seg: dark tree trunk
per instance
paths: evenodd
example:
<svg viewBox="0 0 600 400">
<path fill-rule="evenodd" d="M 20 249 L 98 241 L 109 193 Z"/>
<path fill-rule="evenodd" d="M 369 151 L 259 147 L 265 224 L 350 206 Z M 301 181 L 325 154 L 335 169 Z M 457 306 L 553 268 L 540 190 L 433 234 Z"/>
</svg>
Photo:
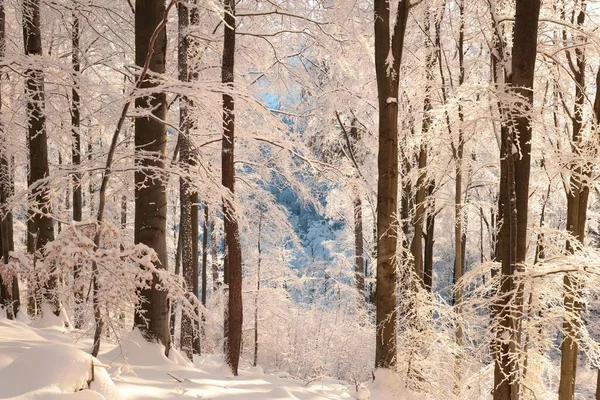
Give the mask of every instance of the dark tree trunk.
<svg viewBox="0 0 600 400">
<path fill-rule="evenodd" d="M 424 287 L 430 292 L 432 292 L 433 284 L 433 255 L 435 228 L 435 200 L 433 194 L 435 184 L 433 180 L 431 180 L 428 186 L 429 210 L 427 214 L 426 227 L 424 257 L 424 278 L 423 276 Z"/>
<path fill-rule="evenodd" d="M 182 236 L 180 230 L 177 237 L 177 242 L 175 254 L 175 259 L 174 276 L 181 276 L 181 269 L 182 247 Z M 181 343 L 175 336 L 175 332 L 176 316 L 178 308 L 178 302 L 170 302 L 170 334 L 172 338 L 173 343 Z M 181 217 L 180 215 L 180 226 L 182 226 Z"/>
<path fill-rule="evenodd" d="M 363 229 L 362 206 L 361 196 L 357 195 L 354 201 L 354 227 L 355 249 L 355 278 L 359 301 L 359 306 L 365 306 L 365 276 L 364 271 L 365 267 L 364 260 L 364 250 Z"/>
<path fill-rule="evenodd" d="M 204 307 L 206 307 L 207 295 L 207 267 L 208 237 L 209 211 L 208 206 L 206 203 L 204 206 L 203 230 L 202 253 L 202 273 L 201 296 L 201 302 Z M 201 350 L 200 339 L 204 338 L 205 317 L 204 313 L 201 313 L 200 318 L 200 335 L 198 338 L 198 354 L 201 354 Z"/>
<path fill-rule="evenodd" d="M 154 118 L 140 117 L 135 120 L 135 148 L 136 156 L 135 187 L 135 216 L 134 241 L 148 246 L 156 251 L 159 261 L 157 268 L 167 269 L 166 227 L 167 201 L 164 173 L 156 174 L 157 170 L 164 170 L 167 137 L 165 124 L 166 116 L 166 93 L 158 92 L 137 98 L 135 102 L 136 108 L 151 110 Z M 165 17 L 165 3 L 161 0 L 137 0 L 135 14 L 135 35 L 136 65 L 143 67 L 148 54 L 151 54 L 149 67 L 149 71 L 160 74 L 165 73 L 165 64 L 167 41 L 166 32 L 163 28 L 156 38 L 153 48 L 150 48 L 150 41 L 153 33 Z M 164 345 L 167 355 L 170 348 L 171 341 L 169 331 L 169 308 L 166 291 L 158 289 L 159 279 L 155 273 L 149 287 L 138 290 L 141 303 L 135 312 L 134 322 L 147 340 L 158 341 Z M 157 85 L 149 77 L 145 77 L 140 87 L 149 90 Z M 146 157 L 149 152 L 154 157 Z"/>
<path fill-rule="evenodd" d="M 423 248 L 424 227 L 429 221 L 429 216 L 432 212 L 427 212 L 426 208 L 427 192 L 429 188 L 426 172 L 428 152 L 428 143 L 422 142 L 420 148 L 418 160 L 419 171 L 418 172 L 416 202 L 416 210 L 413 223 L 414 227 L 414 235 L 411 247 L 411 252 L 414 260 L 415 270 L 418 276 L 423 276 L 423 285 L 431 291 L 430 272 L 428 277 L 425 270 L 426 259 L 424 261 Z M 425 12 L 424 31 L 427 36 L 425 43 L 426 56 L 425 61 L 426 75 L 425 94 L 423 106 L 422 136 L 424 142 L 429 133 L 432 120 L 430 114 L 432 109 L 431 98 L 431 88 L 433 80 L 433 69 L 436 59 L 432 41 L 430 37 L 430 12 Z M 427 213 L 427 220 L 424 218 Z"/>
<path fill-rule="evenodd" d="M 199 194 L 195 191 L 191 194 L 192 232 L 192 252 L 194 255 L 193 261 L 194 281 L 194 293 L 197 298 L 199 295 L 199 283 L 198 279 L 199 273 L 199 265 L 198 261 L 199 247 Z M 190 11 L 190 24 L 198 26 L 200 21 L 199 10 L 197 4 L 197 0 L 192 0 L 192 7 Z M 194 336 L 193 348 L 195 354 L 201 354 L 201 336 L 203 325 L 200 328 Z M 188 130 L 191 131 L 195 128 L 195 121 L 190 114 L 195 104 L 189 98 L 188 115 Z M 199 41 L 188 37 L 188 47 L 192 53 L 198 52 Z M 198 79 L 198 75 L 197 68 L 191 68 L 191 64 L 187 66 L 190 71 L 190 80 L 195 81 Z M 203 300 L 201 304 L 205 305 L 205 277 L 203 274 L 202 291 Z M 190 165 L 195 165 L 196 161 L 195 154 L 190 157 Z M 200 309 L 196 308 L 196 318 L 200 321 Z"/>
<path fill-rule="evenodd" d="M 502 264 L 500 286 L 500 295 L 496 309 L 500 325 L 497 331 L 497 342 L 494 346 L 496 351 L 495 364 L 494 400 L 518 400 L 521 395 L 521 370 L 519 361 L 516 359 L 521 347 L 521 320 L 523 308 L 523 285 L 514 277 L 525 261 L 527 242 L 527 218 L 528 208 L 532 129 L 527 114 L 533 104 L 533 83 L 537 44 L 537 33 L 540 5 L 540 0 L 517 0 L 513 35 L 512 60 L 510 82 L 514 93 L 522 96 L 523 100 L 520 105 L 525 113 L 511 113 L 509 125 L 502 130 L 500 202 L 500 216 L 503 220 L 499 236 L 499 253 Z M 512 150 L 513 146 L 520 148 L 520 159 Z M 507 307 L 509 301 L 516 306 Z M 508 334 L 510 340 L 501 339 Z M 504 112 L 504 118 L 509 114 Z"/>
<path fill-rule="evenodd" d="M 396 292 L 397 284 L 396 260 L 397 238 L 398 162 L 398 100 L 399 78 L 405 33 L 410 4 L 408 0 L 400 1 L 393 26 L 393 31 L 390 35 L 390 10 L 391 2 L 387 0 L 374 0 L 375 59 L 379 107 L 378 191 L 377 212 L 377 251 L 376 352 L 375 367 L 392 368 L 396 365 L 397 350 L 396 346 L 397 316 Z M 393 61 L 388 63 L 391 54 Z"/>
<path fill-rule="evenodd" d="M 0 129 L 3 138 L 0 151 L 0 212 L 3 216 L 0 223 L 1 231 L 1 242 L 3 262 L 6 266 L 9 260 L 9 252 L 13 250 L 12 229 L 12 211 L 8 205 L 8 199 L 11 194 L 12 178 L 11 157 L 9 156 L 6 139 L 6 133 L 3 125 L 0 125 Z M 10 283 L 11 278 L 6 276 L 10 282 L 4 282 L 0 274 L 0 302 L 5 309 L 8 318 L 11 319 L 17 315 L 19 306 L 18 283 L 16 275 Z M 6 23 L 6 18 L 4 2 L 0 2 L 0 58 L 5 57 L 6 39 L 5 31 Z M 0 85 L 0 113 L 2 110 L 2 88 Z M 10 288 L 16 284 L 18 289 L 15 295 L 14 288 Z M 0 66 L 0 80 L 4 70 Z"/>
<path fill-rule="evenodd" d="M 33 67 L 28 67 L 24 72 L 26 89 L 29 156 L 29 177 L 28 181 L 34 206 L 40 212 L 34 212 L 32 216 L 32 230 L 28 233 L 34 236 L 35 248 L 30 250 L 38 252 L 41 257 L 45 245 L 54 240 L 54 231 L 53 220 L 49 216 L 52 210 L 49 200 L 47 184 L 43 180 L 49 176 L 48 149 L 44 108 L 45 97 L 44 90 L 44 77 L 43 70 Z M 23 32 L 25 52 L 25 56 L 42 57 L 42 50 L 40 8 L 40 0 L 23 0 Z M 57 284 L 57 278 L 55 274 L 55 267 L 51 266 L 48 279 L 43 284 L 43 297 L 45 302 L 49 303 L 54 313 L 58 316 L 60 307 L 55 291 Z"/>
<path fill-rule="evenodd" d="M 197 266 L 197 252 L 193 253 L 193 227 L 191 195 L 189 176 L 183 175 L 180 179 L 180 214 L 181 260 L 184 281 L 190 298 L 197 295 L 197 273 L 194 273 L 194 258 Z M 183 3 L 177 3 L 179 27 L 178 52 L 179 81 L 188 82 L 189 78 L 187 55 L 188 49 L 186 33 L 189 25 L 189 10 Z M 180 121 L 179 125 L 180 163 L 182 169 L 188 172 L 191 161 L 191 147 L 189 135 L 188 105 L 187 96 L 180 96 Z M 185 353 L 189 360 L 193 360 L 194 324 L 193 317 L 186 312 L 183 312 L 181 326 L 181 350 Z"/>
<path fill-rule="evenodd" d="M 463 217 L 463 188 L 463 169 L 464 135 L 462 125 L 464 118 L 461 102 L 459 100 L 458 111 L 458 115 L 460 123 L 458 131 L 458 144 L 453 149 L 453 154 L 455 162 L 455 249 L 453 302 L 458 315 L 462 314 L 463 290 L 461 281 L 464 271 L 465 233 L 463 229 L 464 218 Z M 464 84 L 464 0 L 459 3 L 460 16 L 459 31 L 458 51 L 459 65 L 459 85 Z M 462 326 L 457 323 L 456 336 L 457 344 L 462 347 L 463 335 Z M 457 360 L 457 367 L 456 376 L 460 380 L 460 360 Z"/>
<path fill-rule="evenodd" d="M 72 163 L 75 169 L 79 167 L 81 163 L 81 147 L 80 124 L 80 97 L 79 93 L 80 83 L 80 30 L 79 11 L 74 8 L 72 13 L 73 17 L 72 34 L 72 54 L 73 82 L 71 108 L 72 144 Z M 82 305 L 83 301 L 84 283 L 80 282 L 81 264 L 76 264 L 73 271 L 74 277 L 75 317 L 75 328 L 80 329 L 83 324 Z M 72 199 L 73 207 L 72 211 L 73 221 L 78 222 L 82 221 L 82 189 L 81 185 L 82 173 L 76 170 L 73 175 L 73 188 Z"/>
<path fill-rule="evenodd" d="M 219 278 L 218 273 L 218 250 L 217 235 L 214 218 L 211 218 L 210 225 L 210 240 L 211 262 L 212 291 L 213 294 L 217 292 L 220 286 Z"/>
<path fill-rule="evenodd" d="M 236 27 L 235 10 L 235 0 L 224 0 L 224 41 L 222 63 L 222 81 L 225 91 L 223 95 L 223 125 L 222 154 L 222 184 L 229 192 L 223 200 L 223 207 L 225 239 L 225 282 L 228 287 L 228 300 L 226 322 L 226 360 L 234 375 L 237 376 L 241 347 L 243 315 L 242 300 L 242 263 L 239 230 L 234 202 L 234 186 L 235 180 L 234 157 L 234 145 L 235 137 L 234 133 L 235 121 L 233 92 L 235 48 L 235 31 Z"/>
<path fill-rule="evenodd" d="M 559 400 L 574 400 L 575 384 L 577 367 L 578 345 L 577 337 L 580 324 L 581 304 L 579 300 L 581 296 L 581 284 L 575 274 L 566 273 L 563 280 L 564 292 L 564 304 L 569 316 L 563 320 L 563 331 L 564 337 L 561 347 L 561 371 L 559 387 Z M 590 182 L 592 166 L 588 165 L 582 166 L 575 161 L 571 168 L 569 191 L 567 195 L 567 229 L 578 243 L 574 245 L 568 240 L 566 244 L 566 250 L 572 254 L 577 246 L 583 244 L 585 235 L 585 226 L 589 193 L 589 185 L 585 182 Z M 584 120 L 584 108 L 586 84 L 585 79 L 585 72 L 586 62 L 585 51 L 583 47 L 576 47 L 575 51 L 576 57 L 573 64 L 570 51 L 566 52 L 569 63 L 575 82 L 575 98 L 572 118 L 572 148 L 576 149 L 574 157 L 584 152 L 582 145 L 582 132 Z M 585 0 L 582 0 L 576 23 L 581 28 L 585 20 Z M 600 102 L 600 96 L 596 87 L 596 94 L 595 105 Z M 586 38 L 580 37 L 581 42 Z M 596 113 L 595 118 L 600 116 Z"/>
</svg>

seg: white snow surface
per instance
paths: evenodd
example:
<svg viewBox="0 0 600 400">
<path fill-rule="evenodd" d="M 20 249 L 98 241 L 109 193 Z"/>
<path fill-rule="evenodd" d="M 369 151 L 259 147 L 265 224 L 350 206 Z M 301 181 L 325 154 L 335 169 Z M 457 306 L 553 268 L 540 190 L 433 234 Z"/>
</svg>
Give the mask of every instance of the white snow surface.
<svg viewBox="0 0 600 400">
<path fill-rule="evenodd" d="M 380 370 L 375 371 L 375 381 L 359 385 L 358 393 L 354 385 L 334 380 L 323 379 L 307 383 L 289 378 L 287 374 L 281 372 L 273 374 L 264 373 L 261 367 L 250 367 L 246 359 L 240 364 L 248 367 L 240 370 L 239 376 L 233 377 L 220 355 L 196 357 L 193 363 L 176 350 L 171 350 L 168 358 L 164 356 L 164 347 L 156 343 L 148 343 L 137 330 L 132 331 L 117 344 L 103 343 L 102 351 L 97 360 L 90 355 L 91 339 L 84 337 L 82 332 L 65 327 L 63 318 L 51 316 L 29 325 L 27 320 L 13 321 L 0 317 L 0 399 L 23 400 L 169 400 L 193 399 L 230 400 L 340 400 L 345 399 L 376 400 L 420 400 L 425 398 L 406 390 L 401 380 L 392 371 Z M 92 363 L 96 365 L 92 382 Z"/>
</svg>

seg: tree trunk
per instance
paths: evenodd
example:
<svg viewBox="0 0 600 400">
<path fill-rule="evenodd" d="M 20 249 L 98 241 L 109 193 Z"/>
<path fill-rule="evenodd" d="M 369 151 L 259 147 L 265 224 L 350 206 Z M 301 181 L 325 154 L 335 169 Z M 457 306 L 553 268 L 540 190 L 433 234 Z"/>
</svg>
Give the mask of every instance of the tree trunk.
<svg viewBox="0 0 600 400">
<path fill-rule="evenodd" d="M 73 82 L 71 105 L 72 147 L 72 163 L 75 169 L 79 167 L 81 163 L 80 110 L 80 97 L 79 93 L 80 83 L 80 30 L 79 11 L 74 8 L 72 14 L 73 19 L 72 32 L 72 54 Z M 84 285 L 80 280 L 81 268 L 81 264 L 76 264 L 73 271 L 74 278 L 75 316 L 74 321 L 76 329 L 80 329 L 83 324 L 83 317 L 82 313 Z M 76 170 L 73 176 L 73 187 L 72 200 L 73 206 L 72 213 L 73 221 L 78 222 L 82 221 L 82 189 L 81 185 L 82 173 Z"/>
<path fill-rule="evenodd" d="M 191 194 L 192 230 L 192 252 L 194 255 L 193 261 L 194 281 L 194 293 L 197 298 L 199 295 L 199 281 L 198 283 L 199 269 L 198 257 L 199 251 L 199 194 L 195 191 Z M 201 338 L 203 330 L 203 321 L 204 315 L 200 320 L 200 309 L 196 308 L 196 316 L 201 325 L 194 338 L 193 347 L 195 354 L 201 354 Z M 199 10 L 197 4 L 197 0 L 192 0 L 192 7 L 190 11 L 190 24 L 193 26 L 198 26 L 200 22 Z M 188 99 L 189 103 L 188 108 L 188 131 L 192 131 L 195 127 L 195 121 L 190 114 L 194 104 L 192 100 Z M 190 37 L 187 42 L 188 47 L 194 55 L 198 50 L 199 43 L 197 39 Z M 192 68 L 189 64 L 190 60 L 188 60 L 188 68 L 190 72 L 190 80 L 195 82 L 198 78 L 197 68 Z M 206 280 L 205 273 L 203 270 L 202 293 L 202 303 L 204 306 L 206 302 L 205 293 L 205 284 Z M 190 159 L 190 165 L 195 165 L 197 161 L 194 154 Z"/>
<path fill-rule="evenodd" d="M 581 305 L 580 301 L 581 293 L 581 284 L 575 274 L 566 273 L 563 280 L 564 294 L 564 303 L 568 316 L 563 322 L 563 341 L 561 345 L 561 371 L 559 387 L 559 400 L 573 400 L 574 396 L 577 365 L 578 345 L 577 337 L 580 324 Z M 591 170 L 590 166 L 583 167 L 575 161 L 571 166 L 571 173 L 569 189 L 567 196 L 567 231 L 579 242 L 575 245 L 568 240 L 566 244 L 566 251 L 573 254 L 577 246 L 583 244 L 585 235 L 585 225 L 587 214 L 587 207 L 589 192 L 589 186 L 585 181 L 589 181 Z M 584 113 L 585 89 L 586 91 L 585 76 L 586 59 L 584 47 L 575 47 L 576 60 L 574 65 L 569 50 L 567 56 L 575 82 L 575 98 L 572 119 L 572 148 L 577 149 L 575 156 L 582 153 L 582 133 Z M 582 0 L 577 18 L 577 25 L 581 28 L 585 20 L 585 0 Z M 596 99 L 597 104 L 599 97 L 597 88 Z M 585 37 L 578 38 L 584 41 Z"/>
<path fill-rule="evenodd" d="M 8 265 L 9 257 L 9 252 L 13 250 L 14 245 L 12 235 L 12 211 L 8 205 L 8 199 L 11 195 L 12 179 L 12 167 L 6 140 L 7 135 L 3 125 L 0 125 L 2 136 L 0 159 L 0 206 L 3 217 L 0 223 L 1 233 L 1 239 L 3 263 Z M 7 275 L 9 282 L 4 282 L 0 274 L 0 300 L 6 311 L 8 319 L 16 318 L 20 303 L 18 289 L 18 278 L 15 276 L 10 283 L 11 278 Z M 6 39 L 6 18 L 4 2 L 0 2 L 0 58 L 5 57 Z M 2 110 L 2 88 L 0 85 L 0 113 Z M 2 80 L 3 70 L 0 66 L 0 78 Z M 14 285 L 17 285 L 15 294 Z"/>
<path fill-rule="evenodd" d="M 166 118 L 166 93 L 158 92 L 135 99 L 136 108 L 151 111 L 155 118 L 139 117 L 135 120 L 135 143 L 136 161 L 135 182 L 135 216 L 134 241 L 148 246 L 156 251 L 159 261 L 158 268 L 167 269 L 166 227 L 167 201 L 164 172 L 156 174 L 156 170 L 164 170 L 167 137 L 165 124 Z M 150 48 L 150 40 L 154 31 L 164 18 L 165 12 L 165 3 L 161 0 L 137 0 L 135 14 L 135 34 L 136 66 L 144 66 L 147 55 L 151 53 L 149 71 L 160 74 L 165 73 L 165 64 L 167 40 L 164 28 L 158 33 L 153 48 Z M 141 303 L 135 312 L 134 322 L 147 340 L 161 342 L 165 347 L 165 353 L 168 354 L 171 342 L 169 331 L 169 307 L 166 292 L 158 288 L 159 278 L 155 273 L 149 287 L 138 290 Z M 141 89 L 151 89 L 157 85 L 149 77 L 145 77 L 141 84 Z M 152 153 L 152 158 L 146 157 L 144 152 Z"/>
<path fill-rule="evenodd" d="M 39 252 L 39 256 L 43 256 L 43 250 L 46 244 L 54 240 L 54 225 L 51 216 L 52 208 L 49 200 L 47 184 L 42 181 L 49 176 L 48 149 L 44 105 L 45 99 L 43 70 L 30 66 L 24 72 L 26 89 L 29 156 L 29 177 L 28 181 L 34 206 L 38 211 L 33 213 L 32 224 L 35 246 L 34 251 Z M 42 51 L 40 5 L 40 0 L 23 0 L 23 31 L 25 55 L 42 58 Z M 54 266 L 49 266 L 49 277 L 43 284 L 43 301 L 49 303 L 53 312 L 58 316 L 60 306 L 55 291 L 57 284 L 57 279 Z"/>
<path fill-rule="evenodd" d="M 455 334 L 457 345 L 462 347 L 463 341 L 463 330 L 460 318 L 462 313 L 463 293 L 463 289 L 461 280 L 464 272 L 464 265 L 465 237 L 463 229 L 463 191 L 462 187 L 463 179 L 463 169 L 464 135 L 462 125 L 464 121 L 464 117 L 461 102 L 459 99 L 458 108 L 458 115 L 460 124 L 458 130 L 458 145 L 453 149 L 455 165 L 455 249 L 453 301 L 456 313 L 459 317 Z M 459 69 L 459 86 L 463 86 L 465 73 L 464 68 L 464 0 L 461 0 L 459 4 L 459 34 L 458 47 Z M 460 356 L 457 356 L 455 373 L 456 381 L 455 394 L 460 397 L 460 382 L 462 377 Z"/>
<path fill-rule="evenodd" d="M 396 269 L 397 243 L 398 163 L 398 101 L 399 77 L 407 19 L 411 2 L 404 0 L 399 3 L 393 27 L 393 31 L 390 35 L 390 12 L 391 4 L 389 0 L 375 0 L 374 6 L 375 56 L 378 96 L 379 121 L 378 177 L 377 228 L 377 269 L 376 332 L 376 352 L 375 367 L 392 368 L 396 365 L 397 350 L 396 346 L 397 316 L 396 305 L 397 274 Z M 389 62 L 391 54 L 393 62 Z"/>
<path fill-rule="evenodd" d="M 214 218 L 211 218 L 210 225 L 210 240 L 211 262 L 212 290 L 213 294 L 217 292 L 220 286 L 218 272 L 218 254 L 217 233 L 215 227 L 215 223 Z"/>
<path fill-rule="evenodd" d="M 223 200 L 223 207 L 225 239 L 226 248 L 225 253 L 225 277 L 228 288 L 228 300 L 226 322 L 227 331 L 226 360 L 234 375 L 237 376 L 241 348 L 243 316 L 242 297 L 242 261 L 239 231 L 234 200 L 235 167 L 234 162 L 234 145 L 235 137 L 234 133 L 235 121 L 233 92 L 234 72 L 236 19 L 235 18 L 235 0 L 224 0 L 224 41 L 222 63 L 222 81 L 225 91 L 223 95 L 223 125 L 222 154 L 222 185 L 229 191 Z"/>
<path fill-rule="evenodd" d="M 365 305 L 365 295 L 364 252 L 363 229 L 362 206 L 362 202 L 360 196 L 356 195 L 354 202 L 354 226 L 355 248 L 355 277 L 357 292 L 358 292 L 359 306 L 362 307 Z"/>
<path fill-rule="evenodd" d="M 430 113 L 432 108 L 431 99 L 431 88 L 433 80 L 433 68 L 436 59 L 432 50 L 432 42 L 430 38 L 430 12 L 425 12 L 424 31 L 427 36 L 425 42 L 426 55 L 425 62 L 426 74 L 425 95 L 423 107 L 422 136 L 418 161 L 419 172 L 418 172 L 416 202 L 416 210 L 413 223 L 414 227 L 414 235 L 411 250 L 415 266 L 415 271 L 418 276 L 423 276 L 423 282 L 425 287 L 431 290 L 431 282 L 424 283 L 426 280 L 430 280 L 431 276 L 426 277 L 424 269 L 423 248 L 424 226 L 429 220 L 425 221 L 426 207 L 426 196 L 428 188 L 426 172 L 428 151 L 426 140 L 432 122 Z"/>
<path fill-rule="evenodd" d="M 435 229 L 435 200 L 433 195 L 433 191 L 435 187 L 435 183 L 432 179 L 428 185 L 429 209 L 427 214 L 424 256 L 424 274 L 423 279 L 424 287 L 430 292 L 432 292 L 433 286 L 433 253 Z"/>
<path fill-rule="evenodd" d="M 197 286 L 197 276 L 194 272 L 194 258 L 197 266 L 197 255 L 193 251 L 193 234 L 192 229 L 193 225 L 192 214 L 191 193 L 189 181 L 189 177 L 184 174 L 180 178 L 180 226 L 181 248 L 181 260 L 184 282 L 190 298 L 198 295 L 194 290 Z M 180 82 L 189 82 L 187 54 L 188 50 L 186 32 L 189 25 L 189 10 L 183 3 L 177 3 L 179 27 L 178 48 L 178 58 L 179 78 Z M 180 165 L 184 173 L 188 171 L 191 163 L 191 145 L 189 136 L 188 103 L 186 96 L 180 96 L 180 120 L 179 125 Z M 189 360 L 193 362 L 194 320 L 185 310 L 182 314 L 181 331 L 181 350 L 185 353 Z"/>
<path fill-rule="evenodd" d="M 501 216 L 504 220 L 501 225 L 499 241 L 502 270 L 500 285 L 500 297 L 496 308 L 500 325 L 496 333 L 497 337 L 495 347 L 498 352 L 495 365 L 494 400 L 518 400 L 521 395 L 521 368 L 517 358 L 520 352 L 521 342 L 521 320 L 523 309 L 523 284 L 515 279 L 515 274 L 522 270 L 526 254 L 527 242 L 527 216 L 528 210 L 532 128 L 526 113 L 515 114 L 510 117 L 512 123 L 503 132 L 501 155 L 501 179 L 500 192 Z M 510 81 L 512 86 L 511 90 L 523 98 L 521 106 L 526 112 L 533 107 L 533 82 L 537 43 L 537 33 L 540 5 L 540 0 L 517 0 L 513 35 L 512 60 Z M 517 147 L 520 151 L 520 159 L 512 148 Z M 510 340 L 503 339 L 507 334 Z M 508 307 L 509 302 L 515 306 Z"/>
<path fill-rule="evenodd" d="M 255 308 L 254 317 L 254 349 L 253 366 L 257 367 L 258 353 L 258 309 L 260 289 L 261 269 L 261 255 L 262 257 L 261 241 L 262 225 L 263 211 L 261 208 L 259 216 L 258 236 L 257 245 L 258 252 L 257 273 L 257 279 L 255 300 L 254 304 Z"/>
<path fill-rule="evenodd" d="M 208 206 L 206 203 L 204 206 L 203 230 L 202 253 L 202 273 L 201 302 L 205 309 L 206 308 L 207 294 L 207 267 L 208 237 L 209 211 Z M 200 313 L 200 335 L 198 339 L 204 339 L 205 334 L 205 325 L 206 319 L 204 313 Z M 198 342 L 198 354 L 201 354 L 200 340 Z"/>
<path fill-rule="evenodd" d="M 180 343 L 179 339 L 175 337 L 175 332 L 176 316 L 180 301 L 170 302 L 170 333 L 173 342 L 176 347 Z M 177 237 L 177 242 L 175 254 L 175 259 L 174 276 L 180 276 L 181 274 L 182 236 L 180 231 Z M 181 218 L 180 214 L 180 226 L 182 226 Z"/>
</svg>

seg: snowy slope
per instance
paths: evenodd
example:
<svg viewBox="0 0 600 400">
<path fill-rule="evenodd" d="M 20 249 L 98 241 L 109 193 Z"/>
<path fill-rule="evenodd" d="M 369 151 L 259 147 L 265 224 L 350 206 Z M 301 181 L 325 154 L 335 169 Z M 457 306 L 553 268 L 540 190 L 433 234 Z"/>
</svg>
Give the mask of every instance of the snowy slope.
<svg viewBox="0 0 600 400">
<path fill-rule="evenodd" d="M 82 333 L 62 328 L 60 319 L 38 323 L 33 327 L 24 322 L 10 321 L 0 317 L 0 399 L 39 400 L 172 400 L 177 399 L 272 400 L 335 400 L 339 399 L 412 400 L 421 397 L 412 397 L 395 382 L 390 393 L 390 387 L 376 381 L 370 389 L 362 385 L 357 393 L 354 386 L 333 380 L 323 380 L 308 383 L 286 378 L 286 373 L 264 374 L 260 367 L 242 370 L 239 377 L 233 377 L 220 356 L 198 357 L 193 364 L 176 351 L 171 351 L 169 358 L 165 357 L 162 346 L 145 342 L 138 331 L 133 331 L 117 345 L 105 345 L 105 350 L 96 360 L 89 355 L 90 339 L 80 337 Z"/>
</svg>

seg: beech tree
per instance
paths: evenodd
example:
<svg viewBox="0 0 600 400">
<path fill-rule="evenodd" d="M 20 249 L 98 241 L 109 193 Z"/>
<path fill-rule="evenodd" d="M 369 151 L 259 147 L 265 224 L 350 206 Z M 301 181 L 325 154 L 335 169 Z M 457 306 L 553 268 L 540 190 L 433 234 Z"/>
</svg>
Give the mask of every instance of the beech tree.
<svg viewBox="0 0 600 400">
<path fill-rule="evenodd" d="M 375 366 L 383 368 L 393 368 L 396 361 L 396 335 L 397 313 L 396 309 L 397 265 L 397 224 L 396 220 L 398 197 L 398 107 L 399 79 L 407 20 L 411 3 L 407 0 L 399 2 L 395 22 L 390 19 L 390 2 L 386 0 L 376 0 L 374 9 L 375 17 L 375 62 L 377 79 L 379 122 L 378 184 L 377 195 L 377 278 L 376 353 Z"/>
<path fill-rule="evenodd" d="M 44 89 L 44 73 L 40 64 L 32 62 L 25 71 L 26 83 L 28 145 L 29 149 L 29 169 L 28 184 L 31 191 L 31 224 L 28 223 L 30 250 L 34 255 L 34 259 L 43 255 L 45 245 L 54 240 L 54 225 L 51 216 L 51 206 L 49 202 L 47 182 L 43 181 L 49 177 L 48 150 L 48 142 L 46 130 L 46 119 L 44 111 L 45 94 Z M 26 56 L 33 60 L 42 56 L 42 46 L 40 4 L 40 0 L 24 0 L 23 5 L 23 37 Z M 57 316 L 60 311 L 59 302 L 54 292 L 58 278 L 54 273 L 55 269 L 50 266 L 48 278 L 43 282 L 36 282 L 32 285 L 43 285 L 43 301 L 51 305 L 51 309 Z M 35 304 L 34 309 L 38 310 L 39 304 L 36 303 L 42 299 L 34 298 Z"/>
<path fill-rule="evenodd" d="M 233 89 L 234 75 L 236 21 L 235 6 L 235 0 L 224 0 L 224 30 L 222 68 L 221 78 L 224 87 L 223 98 L 223 128 L 221 164 L 222 184 L 228 191 L 223 200 L 225 246 L 224 263 L 225 284 L 228 288 L 228 295 L 225 327 L 226 347 L 226 360 L 233 373 L 237 377 L 241 348 L 243 316 L 242 295 L 242 261 L 239 229 L 234 201 L 235 171 L 234 157 L 235 141 L 235 118 Z"/>
<path fill-rule="evenodd" d="M 501 261 L 500 296 L 498 305 L 500 326 L 497 330 L 496 344 L 498 353 L 495 360 L 494 400 L 515 400 L 522 397 L 522 389 L 520 379 L 520 363 L 516 356 L 520 350 L 521 338 L 521 318 L 523 307 L 523 286 L 516 276 L 519 271 L 523 271 L 528 243 L 527 228 L 529 196 L 529 182 L 531 163 L 531 148 L 532 128 L 529 115 L 533 105 L 533 84 L 537 44 L 537 31 L 540 8 L 540 1 L 525 1 L 517 0 L 516 5 L 512 52 L 510 61 L 511 69 L 508 74 L 511 92 L 518 96 L 518 112 L 513 111 L 506 115 L 509 119 L 503 123 L 508 125 L 502 131 L 501 168 L 499 203 L 499 214 L 502 221 L 499 236 L 499 253 Z"/>
<path fill-rule="evenodd" d="M 136 108 L 144 109 L 153 116 L 139 117 L 135 119 L 135 149 L 136 159 L 135 184 L 135 217 L 134 242 L 146 245 L 156 252 L 160 269 L 167 269 L 166 227 L 167 203 L 164 174 L 166 143 L 166 93 L 156 92 L 136 98 Z M 150 55 L 149 73 L 142 82 L 141 89 L 151 89 L 156 86 L 155 75 L 165 73 L 167 37 L 164 29 L 159 32 L 154 42 L 150 42 L 154 32 L 164 19 L 165 5 L 163 1 L 157 0 L 145 1 L 137 0 L 135 4 L 135 60 L 137 66 L 144 66 L 147 56 Z M 140 289 L 139 294 L 141 301 L 140 307 L 135 311 L 135 324 L 148 340 L 156 340 L 163 344 L 167 355 L 170 347 L 169 318 L 167 293 L 158 287 L 159 276 L 153 273 L 153 281 L 148 289 Z"/>
</svg>

